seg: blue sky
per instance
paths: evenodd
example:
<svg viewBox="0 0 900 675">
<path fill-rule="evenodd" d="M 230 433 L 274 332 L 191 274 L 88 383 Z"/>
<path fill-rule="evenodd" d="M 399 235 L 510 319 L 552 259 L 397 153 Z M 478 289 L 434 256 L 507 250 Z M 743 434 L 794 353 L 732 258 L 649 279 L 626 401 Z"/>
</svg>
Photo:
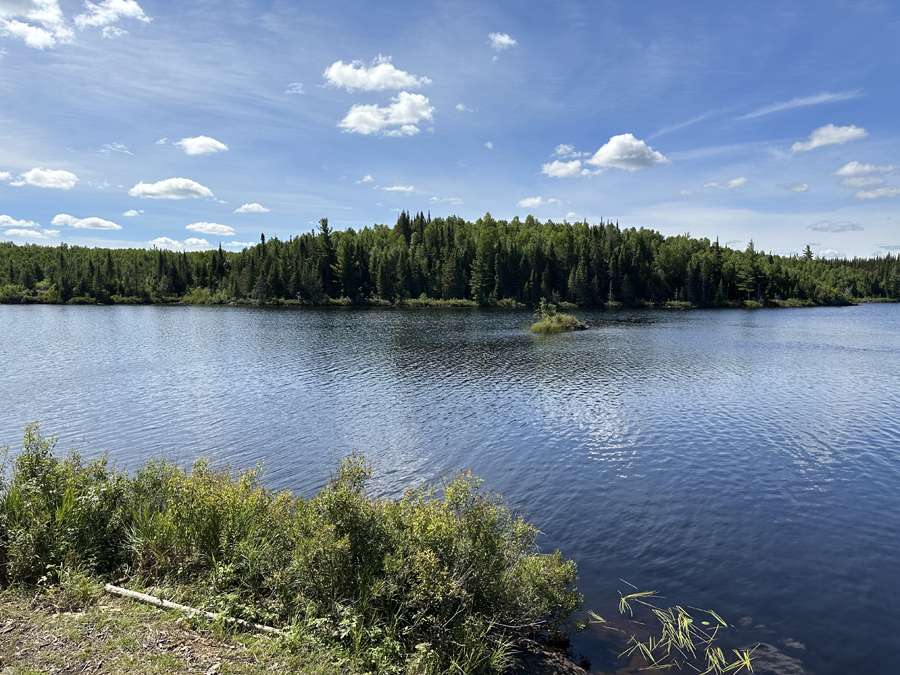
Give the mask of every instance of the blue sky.
<svg viewBox="0 0 900 675">
<path fill-rule="evenodd" d="M 797 253 L 808 244 L 821 256 L 868 256 L 900 250 L 900 4 L 888 2 L 560 2 L 535 4 L 468 2 L 208 2 L 0 0 L 0 239 L 24 243 L 200 249 L 220 244 L 236 250 L 266 234 L 284 239 L 309 230 L 324 216 L 336 230 L 394 223 L 400 209 L 476 219 L 488 211 L 496 218 L 617 220 L 621 225 L 714 239 L 740 249 L 752 238 L 758 250 Z"/>
</svg>

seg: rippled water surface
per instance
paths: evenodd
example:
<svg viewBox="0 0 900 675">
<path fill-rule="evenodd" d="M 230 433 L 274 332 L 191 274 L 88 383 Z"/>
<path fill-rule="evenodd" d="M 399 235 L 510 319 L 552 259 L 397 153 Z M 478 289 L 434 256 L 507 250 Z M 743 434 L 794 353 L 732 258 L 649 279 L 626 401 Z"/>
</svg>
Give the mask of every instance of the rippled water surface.
<svg viewBox="0 0 900 675">
<path fill-rule="evenodd" d="M 356 450 L 375 463 L 375 492 L 394 494 L 421 481 L 469 466 L 541 527 L 543 549 L 559 548 L 578 563 L 587 606 L 613 614 L 623 578 L 643 589 L 660 589 L 670 603 L 714 608 L 734 624 L 749 616 L 753 623 L 731 639 L 774 643 L 817 674 L 896 673 L 900 633 L 900 305 L 801 310 L 576 312 L 595 327 L 586 332 L 540 337 L 528 333 L 529 313 L 479 310 L 293 310 L 223 307 L 0 307 L 0 443 L 18 446 L 23 425 L 39 418 L 46 433 L 57 433 L 62 448 L 76 447 L 89 455 L 105 452 L 128 467 L 164 452 L 185 462 L 204 455 L 242 467 L 265 459 L 268 485 L 310 494 L 322 485 L 340 458 Z M 576 648 L 598 663 L 603 660 L 596 635 L 578 637 Z"/>
</svg>

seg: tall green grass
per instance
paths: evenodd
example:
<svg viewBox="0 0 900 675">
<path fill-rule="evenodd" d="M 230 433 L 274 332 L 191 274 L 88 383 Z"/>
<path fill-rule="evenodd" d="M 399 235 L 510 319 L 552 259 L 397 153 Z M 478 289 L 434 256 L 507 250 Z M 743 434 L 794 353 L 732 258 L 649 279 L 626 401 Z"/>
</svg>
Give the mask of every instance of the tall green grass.
<svg viewBox="0 0 900 675">
<path fill-rule="evenodd" d="M 110 579 L 128 575 L 137 586 L 154 584 L 180 588 L 194 606 L 259 622 L 295 627 L 326 645 L 346 651 L 361 667 L 384 672 L 501 672 L 513 641 L 522 635 L 564 636 L 575 627 L 570 616 L 581 607 L 581 596 L 574 587 L 577 567 L 559 553 L 540 554 L 535 543 L 538 530 L 513 512 L 470 473 L 462 473 L 443 483 L 419 486 L 397 500 L 374 500 L 365 494 L 371 468 L 358 456 L 344 461 L 329 484 L 311 499 L 266 489 L 260 468 L 235 472 L 215 469 L 201 459 L 189 471 L 163 459 L 149 462 L 130 474 L 109 466 L 105 458 L 87 461 L 74 452 L 62 459 L 55 454 L 55 438 L 42 436 L 38 423 L 26 427 L 23 449 L 13 462 L 11 475 L 0 484 L 0 581 L 22 586 L 59 581 L 72 573 Z"/>
</svg>

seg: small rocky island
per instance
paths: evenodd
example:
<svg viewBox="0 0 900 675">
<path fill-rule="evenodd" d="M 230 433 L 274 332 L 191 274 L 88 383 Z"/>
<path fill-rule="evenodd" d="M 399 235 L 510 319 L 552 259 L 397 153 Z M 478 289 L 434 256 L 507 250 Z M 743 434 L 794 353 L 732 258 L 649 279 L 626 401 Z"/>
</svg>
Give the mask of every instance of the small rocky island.
<svg viewBox="0 0 900 675">
<path fill-rule="evenodd" d="M 555 304 L 549 302 L 545 299 L 542 299 L 535 313 L 535 317 L 536 321 L 531 325 L 530 330 L 535 333 L 558 333 L 568 331 L 585 330 L 590 326 L 580 321 L 574 316 L 570 314 L 559 313 Z"/>
</svg>

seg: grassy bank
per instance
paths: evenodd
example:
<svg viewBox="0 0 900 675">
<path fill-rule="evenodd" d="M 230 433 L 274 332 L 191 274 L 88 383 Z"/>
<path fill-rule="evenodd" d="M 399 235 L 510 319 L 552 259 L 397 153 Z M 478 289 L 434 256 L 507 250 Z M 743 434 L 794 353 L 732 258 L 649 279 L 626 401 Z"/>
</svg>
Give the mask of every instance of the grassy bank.
<svg viewBox="0 0 900 675">
<path fill-rule="evenodd" d="M 411 489 L 399 500 L 376 500 L 365 495 L 369 468 L 359 457 L 346 460 L 326 487 L 310 499 L 266 489 L 259 468 L 235 473 L 214 469 L 201 460 L 189 471 L 163 460 L 151 461 L 130 474 L 110 466 L 103 458 L 87 462 L 75 453 L 63 458 L 56 455 L 53 441 L 35 424 L 26 427 L 23 448 L 0 485 L 0 578 L 8 593 L 63 598 L 51 602 L 67 611 L 89 606 L 100 581 L 115 581 L 134 589 L 154 588 L 156 594 L 189 606 L 284 629 L 276 641 L 289 639 L 314 651 L 316 663 L 346 662 L 351 670 L 383 672 L 503 672 L 515 641 L 536 636 L 562 638 L 576 627 L 570 619 L 582 602 L 574 587 L 577 569 L 558 552 L 541 554 L 534 543 L 538 530 L 517 516 L 471 474 L 463 473 L 443 483 Z"/>
</svg>

